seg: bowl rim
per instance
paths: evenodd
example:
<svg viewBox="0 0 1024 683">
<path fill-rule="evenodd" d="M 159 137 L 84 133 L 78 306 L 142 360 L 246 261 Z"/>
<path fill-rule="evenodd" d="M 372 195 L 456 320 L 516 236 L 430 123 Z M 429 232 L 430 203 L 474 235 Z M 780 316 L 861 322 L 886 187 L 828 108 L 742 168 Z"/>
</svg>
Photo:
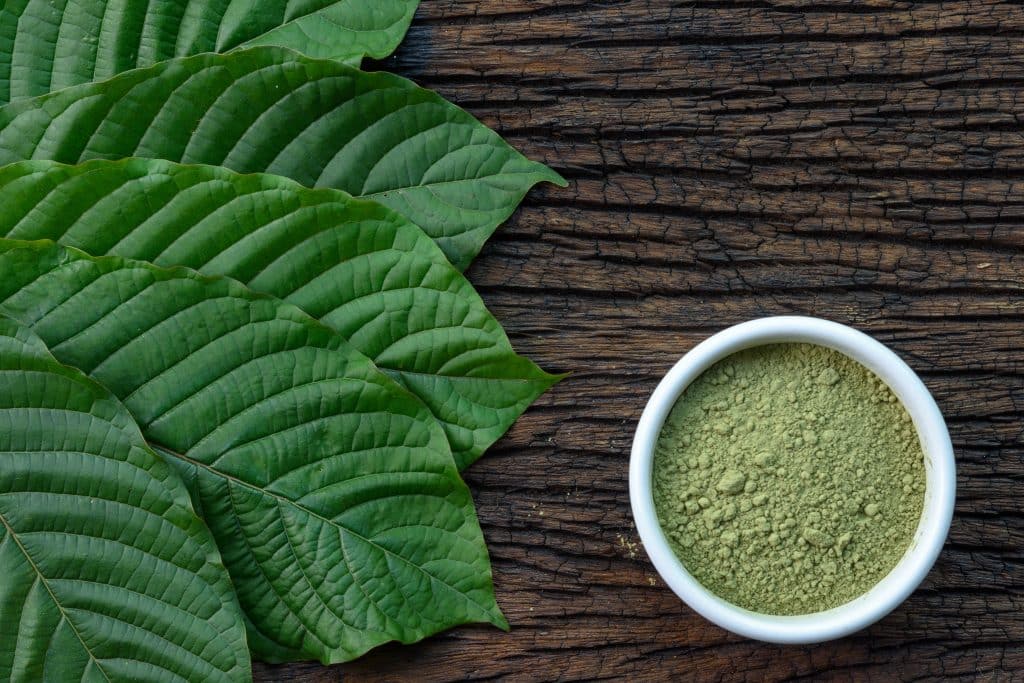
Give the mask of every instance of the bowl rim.
<svg viewBox="0 0 1024 683">
<path fill-rule="evenodd" d="M 699 614 L 729 631 L 763 641 L 786 644 L 809 644 L 843 637 L 876 622 L 897 607 L 917 588 L 934 564 L 944 544 L 951 523 L 955 501 L 956 471 L 953 450 L 946 423 L 931 393 L 913 370 L 888 347 L 858 330 L 829 320 L 800 316 L 774 316 L 747 321 L 714 334 L 685 354 L 666 374 L 649 399 L 638 424 L 632 446 L 629 471 L 629 492 L 633 516 L 642 544 L 659 574 L 676 594 Z M 734 605 L 712 593 L 691 576 L 671 549 L 659 523 L 654 507 L 651 482 L 655 442 L 670 410 L 688 385 L 716 362 L 739 351 L 761 345 L 786 342 L 811 343 L 834 349 L 863 364 L 890 387 L 911 415 L 925 455 L 926 488 L 923 514 L 910 546 L 896 566 L 872 589 L 851 601 L 830 610 L 803 615 L 781 616 L 754 612 Z"/>
</svg>

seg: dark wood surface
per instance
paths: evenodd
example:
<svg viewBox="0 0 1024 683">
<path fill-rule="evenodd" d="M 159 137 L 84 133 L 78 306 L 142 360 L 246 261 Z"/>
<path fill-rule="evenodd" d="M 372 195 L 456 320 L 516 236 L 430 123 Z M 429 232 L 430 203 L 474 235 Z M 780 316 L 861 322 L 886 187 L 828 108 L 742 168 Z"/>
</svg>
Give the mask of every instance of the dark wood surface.
<svg viewBox="0 0 1024 683">
<path fill-rule="evenodd" d="M 999 1 L 927 2 L 784 0 L 424 0 L 405 46 L 383 66 L 438 90 L 491 125 L 529 156 L 549 163 L 572 181 L 569 189 L 540 188 L 497 235 L 468 274 L 520 349 L 550 370 L 576 373 L 533 407 L 496 447 L 467 472 L 492 554 L 499 600 L 514 630 L 465 627 L 409 647 L 386 646 L 350 666 L 257 667 L 259 681 L 648 680 L 1024 680 L 1024 442 L 1024 5 Z M 854 325 L 889 344 L 921 374 L 947 416 L 959 463 L 957 512 L 947 546 L 923 587 L 889 617 L 855 636 L 813 647 L 770 646 L 730 635 L 692 613 L 658 579 L 636 537 L 628 506 L 627 463 L 632 431 L 650 391 L 679 355 L 724 326 L 770 314 L 811 314 Z"/>
</svg>

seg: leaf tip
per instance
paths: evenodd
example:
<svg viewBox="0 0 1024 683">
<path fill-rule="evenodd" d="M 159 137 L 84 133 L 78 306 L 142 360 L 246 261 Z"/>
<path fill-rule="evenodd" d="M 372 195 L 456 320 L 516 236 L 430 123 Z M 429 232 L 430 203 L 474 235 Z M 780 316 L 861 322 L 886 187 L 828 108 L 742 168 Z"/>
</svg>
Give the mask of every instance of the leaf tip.
<svg viewBox="0 0 1024 683">
<path fill-rule="evenodd" d="M 490 614 L 490 623 L 501 630 L 507 633 L 512 629 L 507 619 L 501 611 L 496 605 L 494 610 Z"/>
<path fill-rule="evenodd" d="M 566 188 L 569 186 L 569 182 L 561 175 L 552 168 L 545 166 L 544 180 L 553 184 L 561 188 Z"/>
<path fill-rule="evenodd" d="M 558 373 L 549 373 L 545 372 L 546 377 L 548 381 L 547 389 L 550 388 L 573 375 L 571 371 L 570 372 Z"/>
</svg>

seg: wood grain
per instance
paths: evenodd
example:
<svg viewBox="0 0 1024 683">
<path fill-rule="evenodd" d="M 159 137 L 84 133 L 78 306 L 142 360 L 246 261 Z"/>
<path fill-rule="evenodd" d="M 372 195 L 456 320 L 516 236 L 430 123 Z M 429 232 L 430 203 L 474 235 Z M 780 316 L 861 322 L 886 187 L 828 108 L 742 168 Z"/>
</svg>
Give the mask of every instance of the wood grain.
<svg viewBox="0 0 1024 683">
<path fill-rule="evenodd" d="M 413 78 L 470 110 L 530 156 L 550 164 L 572 181 L 569 190 L 543 188 L 502 228 L 469 273 L 519 349 L 550 370 L 575 374 L 543 398 L 468 475 L 493 556 L 499 600 L 514 628 L 510 634 L 469 626 L 409 647 L 386 646 L 355 664 L 330 668 L 306 664 L 256 669 L 260 681 L 632 680 L 811 681 L 1024 680 L 1024 445 L 1021 420 L 1024 386 L 1024 6 L 995 0 L 897 2 L 888 0 L 425 0 L 400 54 L 379 66 Z M 712 626 L 681 604 L 657 577 L 638 542 L 630 517 L 627 490 L 628 449 L 636 420 L 657 380 L 683 352 L 724 326 L 770 314 L 811 314 L 851 324 L 889 344 L 922 374 L 947 416 L 959 462 L 959 498 L 950 539 L 929 579 L 905 604 L 875 626 L 844 640 L 811 647 L 781 647 L 744 640 Z"/>
</svg>

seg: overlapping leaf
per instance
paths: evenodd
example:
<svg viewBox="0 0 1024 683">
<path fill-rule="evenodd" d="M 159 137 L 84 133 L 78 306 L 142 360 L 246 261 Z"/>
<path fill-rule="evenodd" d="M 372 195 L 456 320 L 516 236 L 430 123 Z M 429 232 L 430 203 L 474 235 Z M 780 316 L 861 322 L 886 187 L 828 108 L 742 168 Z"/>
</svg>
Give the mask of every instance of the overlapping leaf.
<svg viewBox="0 0 1024 683">
<path fill-rule="evenodd" d="M 335 333 L 287 303 L 254 293 L 234 281 L 112 257 L 96 258 L 51 243 L 0 240 L 0 310 L 31 326 L 60 361 L 77 366 L 121 398 L 151 444 L 179 468 L 217 542 L 250 623 L 251 644 L 256 655 L 273 661 L 314 656 L 325 662 L 345 661 L 387 640 L 410 642 L 462 622 L 483 621 L 506 625 L 494 601 L 488 558 L 469 493 L 459 477 L 442 431 L 423 406 Z"/>
<path fill-rule="evenodd" d="M 405 36 L 420 0 L 317 0 L 307 15 L 294 11 L 295 5 L 277 0 L 259 0 L 254 8 L 252 0 L 234 0 L 226 16 L 241 23 L 241 27 L 234 32 L 221 29 L 216 52 L 222 52 L 233 42 L 241 46 L 278 46 L 292 49 L 311 57 L 338 60 L 357 66 L 365 55 L 379 60 L 393 53 Z M 264 14 L 264 21 L 253 26 L 253 13 Z M 197 54 L 199 50 L 192 50 L 187 54 Z"/>
<path fill-rule="evenodd" d="M 186 488 L 173 470 L 147 446 L 125 407 L 105 389 L 76 370 L 58 364 L 37 336 L 9 319 L 0 317 L 0 634 L 0 680 L 17 682 L 112 681 L 241 681 L 252 680 L 242 614 L 211 534 L 193 511 Z"/>
<path fill-rule="evenodd" d="M 334 190 L 309 190 L 278 176 L 237 174 L 221 168 L 179 165 L 160 160 L 131 159 L 122 161 L 93 161 L 74 167 L 46 161 L 21 162 L 0 169 L 0 236 L 21 239 L 52 239 L 95 255 L 113 254 L 163 265 L 183 265 L 211 275 L 228 275 L 259 291 L 290 301 L 334 329 L 425 402 L 444 427 L 458 466 L 465 467 L 479 457 L 556 378 L 515 353 L 502 329 L 471 286 L 424 233 L 396 213 L 372 202 L 360 201 Z"/>
<path fill-rule="evenodd" d="M 225 52 L 242 46 L 273 45 L 290 48 L 314 57 L 335 59 L 357 64 L 366 55 L 380 59 L 392 53 L 406 33 L 419 0 L 309 0 L 299 3 L 276 0 L 153 0 L 149 2 L 128 2 L 124 0 L 6 0 L 0 12 L 0 103 L 40 95 L 65 87 L 105 79 L 123 71 L 148 66 L 167 59 L 209 52 Z"/>
<path fill-rule="evenodd" d="M 432 236 L 458 268 L 465 268 L 497 226 L 508 217 L 532 186 L 541 181 L 564 183 L 555 172 L 522 156 L 466 112 L 404 79 L 385 73 L 365 73 L 336 62 L 304 58 L 288 50 L 265 47 L 172 60 L 144 69 L 129 71 L 104 82 L 73 87 L 40 97 L 13 103 L 0 109 L 0 164 L 27 159 L 48 159 L 68 163 L 97 158 L 112 159 L 135 156 L 223 166 L 241 172 L 267 172 L 289 177 L 307 186 L 331 187 L 378 201 L 400 212 Z"/>
</svg>

